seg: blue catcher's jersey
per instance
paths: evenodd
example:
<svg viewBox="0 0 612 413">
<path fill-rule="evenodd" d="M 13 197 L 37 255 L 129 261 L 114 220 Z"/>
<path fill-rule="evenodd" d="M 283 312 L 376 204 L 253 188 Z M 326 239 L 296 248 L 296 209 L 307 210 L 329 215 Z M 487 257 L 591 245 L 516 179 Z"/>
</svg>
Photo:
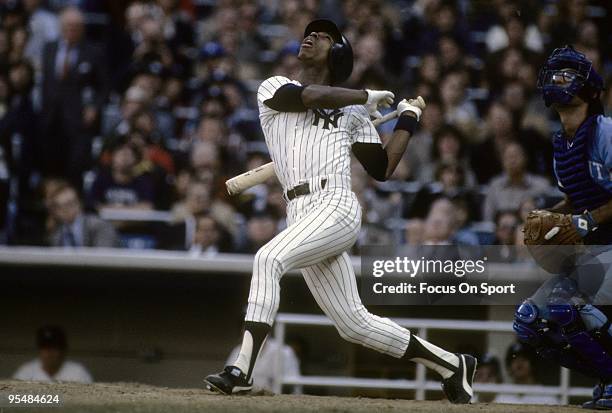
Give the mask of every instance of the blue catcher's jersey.
<svg viewBox="0 0 612 413">
<path fill-rule="evenodd" d="M 601 115 L 597 115 L 586 119 L 576 132 L 574 138 L 569 142 L 565 137 L 563 131 L 556 133 L 553 139 L 554 155 L 553 164 L 558 186 L 567 195 L 573 206 L 575 214 L 580 214 L 587 210 L 593 210 L 612 200 L 612 119 Z M 587 243 L 609 245 L 612 241 L 612 222 L 600 225 L 598 230 L 588 237 Z"/>
<path fill-rule="evenodd" d="M 597 126 L 595 135 L 588 148 L 588 154 L 589 172 L 594 181 L 609 192 L 612 199 L 612 118 L 601 115 L 597 117 Z"/>
</svg>

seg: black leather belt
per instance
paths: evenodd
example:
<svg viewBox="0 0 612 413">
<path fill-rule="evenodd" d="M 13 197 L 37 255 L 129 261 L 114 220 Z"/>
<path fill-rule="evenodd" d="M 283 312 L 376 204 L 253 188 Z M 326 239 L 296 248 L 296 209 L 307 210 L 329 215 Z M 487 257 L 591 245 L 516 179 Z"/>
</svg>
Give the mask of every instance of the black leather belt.
<svg viewBox="0 0 612 413">
<path fill-rule="evenodd" d="M 291 201 L 292 200 L 299 196 L 307 195 L 311 193 L 311 191 L 308 183 L 305 183 L 298 185 L 291 189 L 286 192 L 287 199 Z M 322 179 L 321 182 L 321 188 L 324 189 L 326 185 L 327 181 L 327 179 Z"/>
</svg>

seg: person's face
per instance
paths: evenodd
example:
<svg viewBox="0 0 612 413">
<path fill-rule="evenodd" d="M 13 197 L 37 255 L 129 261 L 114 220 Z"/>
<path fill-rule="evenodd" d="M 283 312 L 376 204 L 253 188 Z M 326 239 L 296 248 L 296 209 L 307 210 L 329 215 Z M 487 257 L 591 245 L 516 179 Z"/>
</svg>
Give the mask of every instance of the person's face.
<svg viewBox="0 0 612 413">
<path fill-rule="evenodd" d="M 312 32 L 304 38 L 299 50 L 298 59 L 303 62 L 307 62 L 310 64 L 319 64 L 323 67 L 327 67 L 326 65 L 329 52 L 334 42 L 331 36 L 324 32 Z"/>
<path fill-rule="evenodd" d="M 219 119 L 206 118 L 208 119 L 203 119 L 198 128 L 198 140 L 203 141 L 215 143 L 219 143 L 223 141 L 224 135 L 223 121 Z"/>
<path fill-rule="evenodd" d="M 452 189 L 458 187 L 460 184 L 460 175 L 455 167 L 447 167 L 441 172 L 440 176 L 440 180 L 442 184 L 445 189 Z"/>
<path fill-rule="evenodd" d="M 55 196 L 51 204 L 52 213 L 53 217 L 63 224 L 71 224 L 81 212 L 80 202 L 75 191 L 71 189 L 65 189 Z"/>
<path fill-rule="evenodd" d="M 424 228 L 425 238 L 426 241 L 435 242 L 441 242 L 445 241 L 449 239 L 452 233 L 452 229 L 450 220 L 448 216 L 444 214 L 440 213 L 430 213 L 425 222 Z"/>
<path fill-rule="evenodd" d="M 443 100 L 447 105 L 451 105 L 458 104 L 463 96 L 464 92 L 463 83 L 461 77 L 458 75 L 454 74 L 452 75 L 448 75 L 443 81 L 441 91 L 441 95 Z"/>
<path fill-rule="evenodd" d="M 509 21 L 506 29 L 508 35 L 509 43 L 512 46 L 517 47 L 521 46 L 523 41 L 524 35 L 524 27 L 518 20 L 514 19 Z"/>
<path fill-rule="evenodd" d="M 438 81 L 440 76 L 440 69 L 439 64 L 437 58 L 433 55 L 426 55 L 423 59 L 420 71 L 421 77 L 425 80 L 429 82 L 434 83 Z"/>
<path fill-rule="evenodd" d="M 206 216 L 198 219 L 196 230 L 194 236 L 194 243 L 201 246 L 205 248 L 214 245 L 218 242 L 219 238 L 219 232 L 216 225 L 215 221 L 210 217 Z"/>
<path fill-rule="evenodd" d="M 192 214 L 196 214 L 206 210 L 210 207 L 210 193 L 209 188 L 207 185 L 200 183 L 190 184 L 187 191 L 186 202 L 189 210 Z"/>
<path fill-rule="evenodd" d="M 484 365 L 479 367 L 476 372 L 476 374 L 474 378 L 474 382 L 483 383 L 496 383 L 497 379 L 495 369 L 494 367 L 488 365 Z"/>
<path fill-rule="evenodd" d="M 54 373 L 58 371 L 63 363 L 65 356 L 65 351 L 55 348 L 40 348 L 39 351 L 39 358 L 42 364 L 43 369 L 48 372 L 52 372 Z"/>
<path fill-rule="evenodd" d="M 501 106 L 495 104 L 490 110 L 487 117 L 489 130 L 495 133 L 501 134 L 505 134 L 509 133 L 512 129 L 512 118 L 511 114 L 508 110 Z"/>
<path fill-rule="evenodd" d="M 459 155 L 460 148 L 460 144 L 458 138 L 451 134 L 446 134 L 441 137 L 438 143 L 438 150 L 442 159 L 458 159 Z"/>
<path fill-rule="evenodd" d="M 249 220 L 247 227 L 248 238 L 257 245 L 262 245 L 271 240 L 274 236 L 276 232 L 276 227 L 273 219 L 266 217 L 256 217 Z"/>
<path fill-rule="evenodd" d="M 506 214 L 501 216 L 496 227 L 496 235 L 499 241 L 504 245 L 510 245 L 514 244 L 514 240 L 516 227 L 518 223 L 516 217 L 510 214 Z"/>
<path fill-rule="evenodd" d="M 62 35 L 65 41 L 70 44 L 74 44 L 78 43 L 81 39 L 83 34 L 83 22 L 82 15 L 75 11 L 68 11 L 63 15 L 61 31 L 62 31 Z"/>
<path fill-rule="evenodd" d="M 508 373 L 515 381 L 520 382 L 524 381 L 530 378 L 532 374 L 530 361 L 525 357 L 519 355 L 511 361 Z"/>
<path fill-rule="evenodd" d="M 21 92 L 27 87 L 31 80 L 29 71 L 26 67 L 22 65 L 17 65 L 19 66 L 14 67 L 10 70 L 9 77 L 11 85 L 14 91 Z"/>
<path fill-rule="evenodd" d="M 133 150 L 126 145 L 124 145 L 113 152 L 112 159 L 112 168 L 117 171 L 124 172 L 130 171 L 135 166 L 136 162 L 136 158 L 133 152 Z"/>
<path fill-rule="evenodd" d="M 504 151 L 503 162 L 503 166 L 506 173 L 510 175 L 514 175 L 519 173 L 523 173 L 525 169 L 526 160 L 525 159 L 525 155 L 522 149 L 519 145 L 515 144 L 509 144 Z"/>
</svg>

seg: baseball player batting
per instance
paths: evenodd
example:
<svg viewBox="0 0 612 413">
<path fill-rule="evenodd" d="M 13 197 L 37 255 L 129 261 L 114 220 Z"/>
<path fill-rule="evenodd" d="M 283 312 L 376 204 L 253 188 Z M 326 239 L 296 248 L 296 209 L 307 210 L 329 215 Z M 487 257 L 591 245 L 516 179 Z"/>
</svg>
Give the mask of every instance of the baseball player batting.
<svg viewBox="0 0 612 413">
<path fill-rule="evenodd" d="M 389 319 L 370 314 L 361 302 L 351 261 L 347 252 L 356 240 L 360 229 L 362 212 L 356 196 L 351 190 L 350 164 L 352 151 L 370 176 L 382 182 L 391 176 L 404 153 L 425 106 L 423 99 L 403 100 L 396 106 L 399 117 L 391 139 L 384 147 L 370 117 L 380 118 L 379 108 L 392 105 L 394 96 L 390 91 L 354 90 L 332 86 L 347 80 L 352 71 L 353 55 L 350 44 L 331 20 L 315 20 L 306 27 L 298 56 L 302 66 L 300 77 L 294 81 L 278 75 L 265 80 L 258 89 L 258 101 L 261 124 L 277 176 L 283 188 L 287 202 L 288 227 L 260 249 L 255 256 L 241 349 L 237 359 L 220 373 L 207 376 L 205 382 L 207 389 L 227 395 L 250 391 L 254 385 L 251 377 L 256 360 L 274 321 L 279 305 L 281 276 L 289 270 L 300 269 L 313 296 L 326 315 L 332 319 L 340 335 L 347 340 L 397 358 L 406 358 L 435 370 L 442 377 L 442 387 L 448 399 L 454 403 L 469 403 L 473 394 L 472 383 L 477 360 L 469 355 L 448 352 L 412 334 Z"/>
</svg>

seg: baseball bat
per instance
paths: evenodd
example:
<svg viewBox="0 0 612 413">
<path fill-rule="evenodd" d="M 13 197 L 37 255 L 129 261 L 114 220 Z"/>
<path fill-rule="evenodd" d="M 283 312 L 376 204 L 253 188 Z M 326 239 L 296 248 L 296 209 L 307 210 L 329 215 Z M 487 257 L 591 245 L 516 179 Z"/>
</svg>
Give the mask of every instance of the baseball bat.
<svg viewBox="0 0 612 413">
<path fill-rule="evenodd" d="M 236 176 L 226 181 L 226 186 L 227 190 L 230 195 L 235 195 L 247 189 L 264 182 L 273 176 L 275 176 L 274 167 L 274 162 L 270 162 Z M 377 119 L 373 120 L 373 124 L 377 126 L 397 117 L 398 116 L 397 109 Z"/>
</svg>

